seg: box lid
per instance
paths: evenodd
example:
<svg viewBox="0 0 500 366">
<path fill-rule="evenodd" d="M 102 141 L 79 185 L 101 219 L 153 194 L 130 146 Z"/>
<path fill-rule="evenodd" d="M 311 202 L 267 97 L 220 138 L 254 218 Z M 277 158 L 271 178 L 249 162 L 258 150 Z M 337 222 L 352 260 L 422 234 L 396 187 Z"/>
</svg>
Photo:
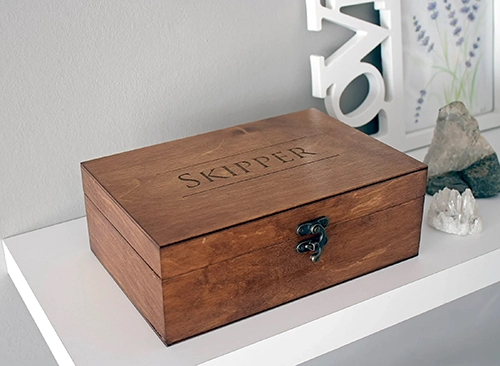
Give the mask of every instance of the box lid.
<svg viewBox="0 0 500 366">
<path fill-rule="evenodd" d="M 420 170 L 426 169 L 425 165 L 402 153 L 314 109 L 310 109 L 135 150 L 84 162 L 82 166 L 141 228 L 161 247 L 253 220 Z"/>
</svg>

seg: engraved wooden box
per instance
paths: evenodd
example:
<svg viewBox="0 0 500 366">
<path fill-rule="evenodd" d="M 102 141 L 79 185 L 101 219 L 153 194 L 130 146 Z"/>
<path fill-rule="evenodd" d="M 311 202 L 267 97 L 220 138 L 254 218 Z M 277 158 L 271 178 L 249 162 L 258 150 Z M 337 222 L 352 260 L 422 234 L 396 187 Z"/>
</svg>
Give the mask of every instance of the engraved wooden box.
<svg viewBox="0 0 500 366">
<path fill-rule="evenodd" d="M 418 255 L 427 166 L 316 110 L 311 109 L 122 153 L 85 162 L 81 165 L 91 249 L 135 306 L 163 341 L 168 345 L 260 312 L 387 266 Z"/>
</svg>

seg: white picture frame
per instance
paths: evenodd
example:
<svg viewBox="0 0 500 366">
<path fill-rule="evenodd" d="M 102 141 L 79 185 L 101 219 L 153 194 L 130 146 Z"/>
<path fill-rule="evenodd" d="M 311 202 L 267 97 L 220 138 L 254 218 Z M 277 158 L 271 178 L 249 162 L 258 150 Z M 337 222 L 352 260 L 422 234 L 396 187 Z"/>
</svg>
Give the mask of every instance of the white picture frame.
<svg viewBox="0 0 500 366">
<path fill-rule="evenodd" d="M 325 104 L 328 114 L 354 127 L 360 127 L 378 115 L 379 123 L 379 131 L 372 136 L 401 151 L 406 152 L 430 145 L 433 133 L 433 126 L 408 133 L 404 117 L 403 53 L 401 18 L 401 2 L 415 0 L 379 0 L 375 1 L 359 0 L 325 0 L 325 6 L 321 5 L 321 0 L 306 0 L 307 18 L 307 27 L 309 31 L 321 31 L 323 20 L 345 27 L 356 33 L 354 36 L 328 57 L 317 55 L 310 55 L 312 86 L 312 96 L 325 99 Z M 500 2 L 489 0 L 485 1 L 493 1 L 493 41 L 493 110 L 489 113 L 483 114 L 476 117 L 482 131 L 500 126 Z M 340 98 L 346 87 L 359 75 L 365 75 L 369 84 L 368 94 L 363 102 L 352 112 L 344 114 L 340 107 Z M 340 12 L 341 7 L 371 3 L 379 11 L 380 25 L 376 25 Z M 360 61 L 378 45 L 381 45 L 382 67 L 382 75 L 373 65 Z"/>
</svg>

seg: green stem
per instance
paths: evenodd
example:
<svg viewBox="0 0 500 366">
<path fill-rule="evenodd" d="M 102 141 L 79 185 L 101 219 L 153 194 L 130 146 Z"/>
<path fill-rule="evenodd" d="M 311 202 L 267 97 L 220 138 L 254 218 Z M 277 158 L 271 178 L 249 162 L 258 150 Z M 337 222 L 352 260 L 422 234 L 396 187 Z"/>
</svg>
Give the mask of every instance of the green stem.
<svg viewBox="0 0 500 366">
<path fill-rule="evenodd" d="M 469 105 L 472 110 L 473 102 L 473 97 L 475 93 L 475 85 L 478 69 L 482 55 L 479 55 L 475 65 L 473 74 L 472 79 L 470 84 L 469 97 Z"/>
</svg>

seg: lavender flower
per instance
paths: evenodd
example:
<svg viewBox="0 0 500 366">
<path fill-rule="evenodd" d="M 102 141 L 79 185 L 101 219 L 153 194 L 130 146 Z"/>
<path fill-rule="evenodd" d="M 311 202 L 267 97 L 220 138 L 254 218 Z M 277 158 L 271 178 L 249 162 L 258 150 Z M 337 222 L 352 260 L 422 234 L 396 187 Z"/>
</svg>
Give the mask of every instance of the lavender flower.
<svg viewBox="0 0 500 366">
<path fill-rule="evenodd" d="M 479 46 L 480 38 L 481 37 L 477 37 L 476 42 L 474 42 L 472 46 L 475 51 Z"/>
<path fill-rule="evenodd" d="M 475 20 L 475 16 L 473 12 L 470 12 L 467 17 L 471 22 Z"/>
<path fill-rule="evenodd" d="M 434 20 L 438 17 L 439 13 L 438 11 L 434 11 L 431 15 L 431 19 Z M 472 15 L 472 13 L 469 14 Z"/>
<path fill-rule="evenodd" d="M 469 3 L 470 0 L 462 0 L 462 3 L 465 4 Z"/>
<path fill-rule="evenodd" d="M 458 21 L 458 20 L 457 18 L 453 18 L 450 22 L 450 25 L 453 27 L 455 27 Z"/>
<path fill-rule="evenodd" d="M 465 14 L 466 14 L 470 11 L 470 7 L 469 6 L 465 6 L 461 8 L 460 11 Z"/>
<path fill-rule="evenodd" d="M 420 112 L 422 108 L 422 106 L 424 102 L 424 98 L 426 95 L 427 94 L 425 90 L 423 89 L 421 90 L 420 91 L 420 96 L 417 100 L 417 105 L 415 109 L 415 123 L 417 123 L 419 122 Z"/>
<path fill-rule="evenodd" d="M 448 9 L 448 12 L 451 8 L 451 4 L 447 4 L 445 7 L 447 11 Z"/>
<path fill-rule="evenodd" d="M 448 18 L 452 19 L 454 18 L 456 13 L 454 9 L 453 11 L 450 11 L 448 15 Z M 450 6 L 447 6 L 447 10 L 451 10 L 448 8 L 451 8 L 451 4 L 447 4 Z"/>
<path fill-rule="evenodd" d="M 434 48 L 434 43 L 431 43 L 431 45 L 429 45 L 427 52 L 430 53 Z"/>
<path fill-rule="evenodd" d="M 477 50 L 479 46 L 480 38 L 481 37 L 477 37 L 476 42 L 473 43 L 471 48 L 468 53 L 469 59 L 465 61 L 465 65 L 468 69 L 469 68 L 472 66 L 472 62 L 475 57 L 476 57 L 476 53 L 475 50 Z"/>
<path fill-rule="evenodd" d="M 414 21 L 413 24 L 415 28 L 415 33 L 417 33 L 417 42 L 420 42 L 422 46 L 427 47 L 429 44 L 431 40 L 429 36 L 427 35 L 426 37 L 426 30 L 422 28 L 422 26 L 416 16 L 413 16 Z M 433 43 L 430 48 L 429 47 L 428 52 L 432 51 L 433 45 Z M 438 13 L 436 10 L 431 17 L 435 14 L 436 12 L 435 17 L 437 17 Z"/>
<path fill-rule="evenodd" d="M 432 11 L 436 8 L 437 4 L 436 1 L 432 1 L 434 2 L 429 2 L 428 5 L 428 11 Z"/>
<path fill-rule="evenodd" d="M 479 8 L 479 5 L 477 4 L 473 4 L 472 9 L 477 12 Z"/>
<path fill-rule="evenodd" d="M 462 45 L 464 41 L 464 37 L 460 37 L 458 41 L 457 40 L 456 45 L 457 47 Z"/>
<path fill-rule="evenodd" d="M 462 27 L 458 26 L 458 28 L 457 26 L 453 32 L 453 35 L 456 36 L 458 36 L 462 30 Z"/>
</svg>

